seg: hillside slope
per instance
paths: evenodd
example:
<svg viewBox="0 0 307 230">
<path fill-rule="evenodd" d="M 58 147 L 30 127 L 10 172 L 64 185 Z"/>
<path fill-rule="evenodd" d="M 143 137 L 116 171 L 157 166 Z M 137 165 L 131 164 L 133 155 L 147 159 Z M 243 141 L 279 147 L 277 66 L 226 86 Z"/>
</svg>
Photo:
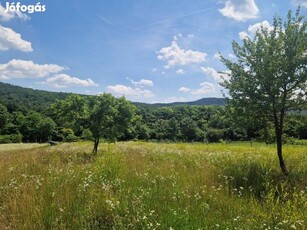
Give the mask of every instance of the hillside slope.
<svg viewBox="0 0 307 230">
<path fill-rule="evenodd" d="M 0 102 L 6 106 L 10 112 L 16 111 L 20 111 L 25 112 L 31 110 L 42 112 L 57 100 L 62 100 L 66 98 L 73 93 L 52 92 L 41 90 L 35 90 L 30 88 L 26 88 L 5 83 L 0 82 Z M 153 104 L 135 102 L 136 105 L 140 106 L 156 108 L 163 107 L 175 106 L 184 105 L 216 105 L 221 106 L 225 105 L 225 100 L 222 98 L 203 98 L 198 100 L 190 102 L 159 103 Z"/>
<path fill-rule="evenodd" d="M 16 111 L 20 111 L 24 112 L 27 111 L 32 110 L 40 112 L 44 110 L 58 99 L 61 100 L 66 98 L 71 94 L 67 93 L 57 92 L 52 92 L 41 90 L 35 90 L 30 88 L 26 88 L 5 83 L 0 82 L 0 100 L 7 108 L 11 112 Z"/>
</svg>

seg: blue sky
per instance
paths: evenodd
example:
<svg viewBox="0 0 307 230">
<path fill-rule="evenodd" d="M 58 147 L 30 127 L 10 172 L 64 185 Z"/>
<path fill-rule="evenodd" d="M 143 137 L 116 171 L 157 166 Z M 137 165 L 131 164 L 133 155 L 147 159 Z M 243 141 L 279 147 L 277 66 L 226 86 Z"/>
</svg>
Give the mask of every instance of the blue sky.
<svg viewBox="0 0 307 230">
<path fill-rule="evenodd" d="M 157 102 L 190 101 L 206 97 L 222 97 L 219 71 L 226 71 L 217 54 L 221 52 L 224 57 L 233 58 L 231 44 L 233 40 L 239 41 L 247 36 L 251 36 L 261 25 L 270 28 L 275 13 L 285 19 L 288 10 L 296 10 L 298 3 L 302 5 L 301 13 L 307 15 L 307 0 L 212 0 L 208 1 L 200 0 L 128 0 L 124 1 L 108 0 L 94 0 L 90 1 L 78 0 L 44 0 L 39 3 L 46 6 L 46 11 L 33 13 L 12 11 L 5 12 L 6 5 L 15 1 L 1 1 L 0 14 L 0 81 L 31 88 L 93 95 L 105 92 L 111 93 L 115 96 L 125 95 L 128 100 L 152 103 Z M 38 1 L 24 0 L 19 3 L 26 6 L 37 5 Z"/>
</svg>

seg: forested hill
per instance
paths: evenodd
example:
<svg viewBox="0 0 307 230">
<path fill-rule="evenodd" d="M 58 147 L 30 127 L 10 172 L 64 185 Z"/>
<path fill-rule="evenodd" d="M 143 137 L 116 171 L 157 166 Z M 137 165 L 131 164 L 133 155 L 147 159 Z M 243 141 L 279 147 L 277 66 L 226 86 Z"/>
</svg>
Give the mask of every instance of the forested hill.
<svg viewBox="0 0 307 230">
<path fill-rule="evenodd" d="M 222 106 L 226 104 L 225 100 L 222 98 L 216 98 L 211 97 L 207 98 L 203 98 L 195 101 L 189 102 L 182 102 L 164 103 L 159 103 L 153 104 L 153 106 L 160 107 L 178 106 L 185 105 L 213 105 Z"/>
<path fill-rule="evenodd" d="M 0 82 L 0 103 L 3 103 L 7 108 L 9 112 L 18 111 L 27 112 L 25 111 L 33 110 L 38 112 L 42 112 L 58 99 L 61 100 L 67 98 L 71 93 L 56 92 L 52 92 L 41 90 L 35 90 L 30 88 L 26 88 L 5 83 Z M 144 107 L 152 107 L 156 108 L 173 106 L 186 105 L 225 105 L 225 100 L 222 98 L 203 98 L 196 101 L 189 102 L 185 102 L 163 103 L 151 104 L 141 103 L 135 102 L 136 105 Z"/>
<path fill-rule="evenodd" d="M 30 110 L 35 110 L 33 111 L 41 112 L 47 108 L 58 99 L 60 100 L 65 99 L 71 94 L 67 93 L 57 92 L 52 92 L 40 90 L 35 90 L 30 88 L 26 88 L 5 83 L 0 82 L 0 103 L 3 103 L 7 108 L 9 112 L 18 111 L 26 112 Z"/>
</svg>

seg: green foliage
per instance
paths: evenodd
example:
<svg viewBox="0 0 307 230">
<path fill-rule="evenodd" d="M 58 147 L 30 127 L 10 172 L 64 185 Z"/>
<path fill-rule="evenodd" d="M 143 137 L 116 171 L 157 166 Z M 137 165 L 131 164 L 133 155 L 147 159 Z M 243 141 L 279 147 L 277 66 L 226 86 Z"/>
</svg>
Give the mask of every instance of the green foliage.
<svg viewBox="0 0 307 230">
<path fill-rule="evenodd" d="M 298 11 L 294 18 L 289 11 L 288 19 L 283 26 L 282 21 L 279 17 L 274 17 L 274 27 L 270 32 L 267 28 L 263 28 L 257 32 L 253 40 L 249 38 L 245 38 L 241 47 L 237 42 L 233 42 L 233 49 L 236 56 L 237 60 L 233 62 L 224 58 L 221 59 L 231 72 L 231 79 L 225 80 L 222 84 L 228 91 L 231 98 L 230 103 L 232 103 L 235 109 L 240 110 L 242 116 L 246 115 L 260 118 L 264 116 L 272 118 L 274 111 L 279 117 L 281 112 L 299 108 L 306 103 L 305 95 L 307 84 L 307 75 L 304 69 L 307 61 L 305 52 L 307 44 L 307 37 L 306 32 L 307 22 L 303 21 L 304 17 L 300 16 Z"/>
<path fill-rule="evenodd" d="M 29 111 L 32 110 L 40 113 L 44 111 L 53 103 L 57 100 L 62 100 L 68 97 L 71 94 L 65 93 L 59 93 L 51 92 L 40 90 L 34 90 L 29 88 L 25 88 L 4 83 L 0 82 L 0 97 L 2 102 L 7 108 L 10 113 L 19 111 L 25 114 Z"/>
<path fill-rule="evenodd" d="M 0 103 L 0 134 L 16 134 L 20 133 L 24 134 L 23 142 L 43 142 L 49 139 L 60 141 L 90 140 L 94 139 L 93 134 L 90 129 L 90 114 L 96 103 L 97 96 L 88 96 L 73 94 L 49 93 L 44 91 L 32 90 L 0 83 L 1 93 L 1 99 L 4 104 Z M 265 122 L 257 118 L 257 122 L 253 122 L 249 119 L 245 121 L 238 116 L 230 116 L 233 112 L 222 106 L 203 106 L 202 104 L 220 104 L 221 100 L 210 98 L 190 103 L 156 104 L 151 105 L 142 103 L 135 103 L 138 109 L 132 109 L 136 115 L 132 117 L 131 121 L 125 129 L 119 131 L 117 136 L 112 132 L 103 138 L 108 141 L 121 140 L 119 141 L 136 140 L 183 141 L 198 141 L 202 142 L 209 131 L 209 137 L 212 129 L 224 133 L 223 140 L 243 140 L 256 139 L 260 137 L 259 130 L 265 128 Z M 301 114 L 294 112 L 290 114 L 285 127 L 285 132 L 287 136 L 297 138 L 306 138 L 306 113 Z M 125 102 L 122 106 L 122 117 L 118 119 L 114 122 L 125 123 L 126 117 L 129 121 L 129 113 L 125 114 L 124 110 L 129 111 Z M 63 127 L 64 128 L 73 130 L 73 135 L 67 138 L 68 134 L 62 132 Z M 33 112 L 40 114 L 35 118 Z M 13 103 L 9 102 L 12 99 Z"/>
<path fill-rule="evenodd" d="M 60 134 L 63 138 L 63 141 L 68 142 L 74 142 L 78 140 L 78 137 L 76 137 L 73 130 L 69 128 L 64 128 L 60 130 Z"/>
<path fill-rule="evenodd" d="M 259 140 L 263 141 L 267 144 L 271 144 L 276 142 L 276 137 L 274 129 L 272 126 L 272 124 L 268 123 L 266 127 L 263 128 L 258 132 L 260 136 L 259 135 Z"/>
<path fill-rule="evenodd" d="M 239 117 L 243 120 L 259 120 L 265 123 L 268 121 L 273 123 L 276 137 L 277 151 L 281 168 L 284 174 L 288 174 L 287 169 L 284 163 L 282 152 L 282 140 L 284 129 L 284 122 L 287 111 L 303 109 L 307 102 L 307 74 L 306 70 L 307 60 L 306 52 L 307 48 L 307 23 L 300 14 L 299 7 L 294 17 L 289 10 L 287 21 L 283 23 L 281 18 L 275 16 L 272 30 L 263 27 L 257 31 L 254 38 L 245 38 L 242 45 L 234 41 L 233 44 L 233 49 L 236 60 L 232 61 L 222 57 L 222 61 L 231 72 L 230 78 L 225 80 L 221 85 L 225 87 L 230 97 L 228 102 L 233 112 L 233 115 Z"/>
<path fill-rule="evenodd" d="M 0 104 L 0 133 L 1 135 L 1 131 L 4 129 L 8 122 L 10 115 L 7 110 L 6 106 L 2 104 Z"/>
<path fill-rule="evenodd" d="M 81 139 L 84 140 L 93 140 L 93 136 L 92 132 L 88 129 L 84 129 L 82 132 Z"/>
<path fill-rule="evenodd" d="M 22 134 L 12 134 L 8 135 L 0 135 L 0 144 L 18 143 L 22 142 L 22 138 L 23 138 Z"/>
<path fill-rule="evenodd" d="M 221 142 L 224 138 L 224 134 L 223 130 L 217 129 L 209 129 L 206 134 L 206 140 L 207 138 L 208 142 L 213 143 Z"/>
<path fill-rule="evenodd" d="M 180 124 L 181 133 L 183 140 L 188 141 L 203 141 L 204 139 L 204 134 L 202 130 L 198 127 L 195 121 L 188 117 L 187 117 L 183 119 Z"/>
<path fill-rule="evenodd" d="M 23 136 L 23 140 L 26 142 L 45 142 L 47 141 L 55 135 L 56 129 L 56 124 L 51 118 L 42 116 L 40 113 L 35 112 L 31 111 L 25 116 L 19 113 L 17 119 L 20 127 L 19 129 L 21 133 Z"/>
<path fill-rule="evenodd" d="M 94 145 L 94 154 L 97 154 L 99 139 L 102 138 L 110 142 L 114 142 L 123 135 L 128 128 L 132 121 L 134 114 L 135 107 L 132 103 L 128 101 L 123 97 L 117 99 L 110 94 L 103 93 L 105 94 L 93 98 L 92 104 L 91 104 L 89 117 L 88 122 L 89 128 L 93 135 L 95 144 Z"/>
<path fill-rule="evenodd" d="M 76 94 L 73 94 L 64 100 L 58 100 L 56 103 L 52 104 L 48 110 L 48 115 L 56 121 L 58 126 L 61 127 L 69 128 L 73 129 L 75 135 L 81 135 L 83 128 L 87 126 L 87 120 L 89 115 L 88 104 L 88 98 L 82 97 Z"/>
<path fill-rule="evenodd" d="M 305 123 L 303 127 L 302 125 L 299 129 L 299 135 L 300 139 L 307 139 L 307 123 Z"/>
</svg>

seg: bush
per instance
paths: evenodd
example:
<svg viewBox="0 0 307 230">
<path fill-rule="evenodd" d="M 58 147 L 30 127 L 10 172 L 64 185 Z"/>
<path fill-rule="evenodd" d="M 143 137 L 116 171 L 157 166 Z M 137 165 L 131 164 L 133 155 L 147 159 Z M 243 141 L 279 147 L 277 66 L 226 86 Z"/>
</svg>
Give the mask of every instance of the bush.
<svg viewBox="0 0 307 230">
<path fill-rule="evenodd" d="M 22 142 L 22 138 L 23 138 L 22 134 L 12 134 L 10 135 L 0 135 L 0 144 L 16 143 L 18 143 Z"/>
<path fill-rule="evenodd" d="M 0 144 L 4 144 L 11 143 L 11 140 L 10 135 L 0 135 Z"/>
<path fill-rule="evenodd" d="M 22 141 L 23 135 L 21 134 L 14 134 L 10 135 L 11 137 L 11 143 L 21 143 Z"/>
<path fill-rule="evenodd" d="M 67 142 L 74 142 L 78 140 L 78 136 L 77 138 L 74 134 L 70 134 L 64 138 L 64 141 Z"/>
<path fill-rule="evenodd" d="M 77 135 L 76 137 L 73 130 L 69 128 L 63 128 L 62 130 L 61 128 L 60 135 L 63 136 L 63 141 L 68 142 L 74 142 L 78 140 L 78 139 Z"/>
<path fill-rule="evenodd" d="M 86 140 L 93 140 L 93 136 L 92 132 L 88 129 L 84 129 L 81 136 L 81 139 Z"/>
<path fill-rule="evenodd" d="M 209 129 L 206 135 L 206 137 L 208 141 L 208 142 L 212 143 L 213 142 L 221 142 L 222 139 L 223 141 L 224 135 L 224 131 L 219 129 Z"/>
<path fill-rule="evenodd" d="M 260 136 L 259 138 L 260 140 L 265 142 L 267 144 L 272 144 L 276 142 L 276 137 L 274 129 L 271 127 L 267 127 L 262 129 L 258 132 Z"/>
</svg>

